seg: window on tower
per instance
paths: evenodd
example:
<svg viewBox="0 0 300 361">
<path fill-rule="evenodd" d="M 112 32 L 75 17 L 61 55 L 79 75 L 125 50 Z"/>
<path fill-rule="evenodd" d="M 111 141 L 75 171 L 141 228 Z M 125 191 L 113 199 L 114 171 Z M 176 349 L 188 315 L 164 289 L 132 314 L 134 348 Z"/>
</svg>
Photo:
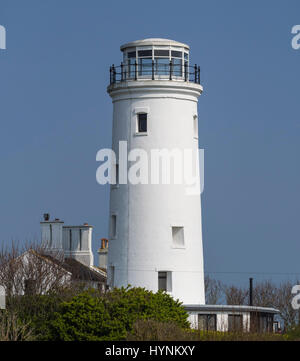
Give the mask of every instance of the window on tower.
<svg viewBox="0 0 300 361">
<path fill-rule="evenodd" d="M 168 271 L 159 271 L 158 274 L 158 290 L 169 292 L 173 291 L 172 290 L 172 272 Z"/>
<path fill-rule="evenodd" d="M 198 119 L 197 115 L 194 115 L 193 118 L 193 126 L 194 138 L 197 138 L 198 140 Z"/>
<path fill-rule="evenodd" d="M 158 290 L 167 291 L 167 272 L 158 272 Z"/>
<path fill-rule="evenodd" d="M 137 123 L 137 129 L 138 133 L 146 133 L 147 131 L 147 113 L 140 113 L 138 114 Z"/>
<path fill-rule="evenodd" d="M 172 228 L 172 236 L 173 246 L 176 247 L 184 247 L 185 244 L 184 239 L 184 227 L 180 227 L 177 226 L 173 227 Z"/>
<path fill-rule="evenodd" d="M 117 235 L 117 217 L 116 215 L 112 215 L 111 218 L 110 231 L 110 235 L 111 239 L 115 239 Z"/>
</svg>

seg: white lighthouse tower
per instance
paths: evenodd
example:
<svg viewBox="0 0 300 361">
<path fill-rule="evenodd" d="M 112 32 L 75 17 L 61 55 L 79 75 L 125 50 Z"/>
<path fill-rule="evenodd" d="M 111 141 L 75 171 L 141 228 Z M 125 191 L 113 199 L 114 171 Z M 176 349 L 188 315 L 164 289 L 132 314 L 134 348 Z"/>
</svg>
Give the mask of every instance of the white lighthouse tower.
<svg viewBox="0 0 300 361">
<path fill-rule="evenodd" d="M 164 290 L 187 305 L 196 304 L 205 304 L 202 235 L 200 192 L 195 195 L 187 194 L 185 184 L 133 184 L 132 183 L 111 185 L 110 200 L 110 231 L 107 270 L 109 287 L 141 286 L 153 291 Z M 168 151 L 192 149 L 196 152 L 198 148 L 198 118 L 197 103 L 202 90 L 200 83 L 200 67 L 189 65 L 189 46 L 172 40 L 155 38 L 131 42 L 122 46 L 123 58 L 121 66 L 111 66 L 109 91 L 113 104 L 113 133 L 112 146 L 119 160 L 119 141 L 127 141 L 128 153 L 134 149 L 143 149 L 150 156 L 152 149 Z M 117 160 L 117 172 L 121 171 L 121 161 Z"/>
</svg>

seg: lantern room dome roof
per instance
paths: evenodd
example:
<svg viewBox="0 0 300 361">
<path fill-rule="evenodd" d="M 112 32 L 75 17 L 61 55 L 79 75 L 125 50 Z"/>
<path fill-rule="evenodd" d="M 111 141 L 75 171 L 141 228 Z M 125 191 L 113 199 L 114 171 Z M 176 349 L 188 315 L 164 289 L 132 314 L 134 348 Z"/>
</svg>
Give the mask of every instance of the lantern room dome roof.
<svg viewBox="0 0 300 361">
<path fill-rule="evenodd" d="M 121 51 L 123 51 L 127 48 L 137 47 L 142 46 L 169 46 L 182 47 L 188 50 L 189 50 L 189 46 L 183 43 L 178 42 L 173 40 L 160 38 L 148 38 L 146 39 L 138 40 L 130 42 L 125 44 L 120 47 Z"/>
</svg>

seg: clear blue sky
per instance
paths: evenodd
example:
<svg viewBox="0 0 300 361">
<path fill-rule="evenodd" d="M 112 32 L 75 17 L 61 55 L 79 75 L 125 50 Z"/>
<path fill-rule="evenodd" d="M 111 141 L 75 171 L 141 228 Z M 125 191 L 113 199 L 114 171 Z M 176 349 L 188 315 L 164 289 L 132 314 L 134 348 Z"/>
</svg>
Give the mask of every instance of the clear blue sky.
<svg viewBox="0 0 300 361">
<path fill-rule="evenodd" d="M 190 44 L 192 62 L 201 64 L 204 93 L 199 102 L 199 120 L 200 146 L 205 149 L 205 190 L 202 198 L 205 269 L 211 272 L 225 272 L 300 273 L 300 217 L 300 173 L 299 166 L 300 144 L 300 52 L 291 48 L 291 27 L 300 23 L 300 0 L 280 1 L 168 1 L 157 1 L 41 0 L 0 0 L 0 24 L 5 26 L 7 31 L 7 50 L 0 50 L 0 162 L 1 166 L 0 191 L 0 239 L 6 242 L 13 240 L 39 240 L 39 222 L 43 213 L 47 211 L 54 217 L 62 218 L 68 224 L 80 224 L 86 221 L 94 225 L 94 251 L 99 245 L 99 238 L 107 236 L 109 189 L 96 183 L 95 174 L 98 165 L 95 159 L 96 151 L 111 144 L 112 105 L 106 91 L 109 65 L 121 61 L 120 44 L 130 41 L 150 37 L 160 37 L 178 40 Z M 251 274 L 216 274 L 228 282 L 245 282 Z M 283 275 L 253 275 L 256 279 L 269 278 L 276 280 L 287 277 Z"/>
</svg>

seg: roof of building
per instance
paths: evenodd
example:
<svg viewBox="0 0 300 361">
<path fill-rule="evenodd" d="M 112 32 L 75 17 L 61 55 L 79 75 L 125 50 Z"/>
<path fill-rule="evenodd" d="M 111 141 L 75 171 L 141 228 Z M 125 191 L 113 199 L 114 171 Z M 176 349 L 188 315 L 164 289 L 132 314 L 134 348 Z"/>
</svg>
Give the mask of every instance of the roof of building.
<svg viewBox="0 0 300 361">
<path fill-rule="evenodd" d="M 223 313 L 230 312 L 253 312 L 266 313 L 270 313 L 275 314 L 280 312 L 280 311 L 274 308 L 264 307 L 255 306 L 241 305 L 183 305 L 186 310 L 188 311 L 203 312 L 207 311 L 214 312 L 225 312 Z"/>
<path fill-rule="evenodd" d="M 70 272 L 72 273 L 72 278 L 75 280 L 93 281 L 96 282 L 106 282 L 106 277 L 103 273 L 97 272 L 98 271 L 91 267 L 89 267 L 78 261 L 74 259 L 70 258 L 66 258 L 64 262 L 64 268 Z"/>
<path fill-rule="evenodd" d="M 38 252 L 31 250 L 35 255 L 53 263 L 65 270 L 67 272 L 71 274 L 72 280 L 83 281 L 91 281 L 96 282 L 105 283 L 107 278 L 106 276 L 106 272 L 101 272 L 94 268 L 96 267 L 89 267 L 80 262 L 75 259 L 71 258 L 66 258 L 62 260 L 48 254 L 39 254 Z"/>
<path fill-rule="evenodd" d="M 124 44 L 120 47 L 121 51 L 122 51 L 127 48 L 141 46 L 147 46 L 151 45 L 158 46 L 170 46 L 183 47 L 189 50 L 189 46 L 183 43 L 175 41 L 170 39 L 156 38 L 149 38 L 145 39 L 139 40 L 134 41 Z"/>
</svg>

